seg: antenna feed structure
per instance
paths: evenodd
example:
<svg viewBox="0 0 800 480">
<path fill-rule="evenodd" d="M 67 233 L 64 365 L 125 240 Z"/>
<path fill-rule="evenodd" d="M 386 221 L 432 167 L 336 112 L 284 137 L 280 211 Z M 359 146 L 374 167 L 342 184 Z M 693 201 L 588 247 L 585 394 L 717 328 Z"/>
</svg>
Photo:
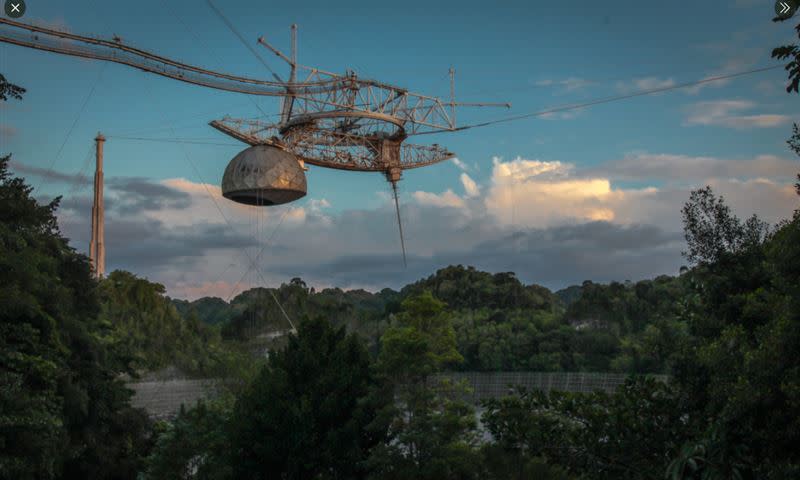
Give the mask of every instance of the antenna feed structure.
<svg viewBox="0 0 800 480">
<path fill-rule="evenodd" d="M 306 195 L 305 165 L 353 171 L 382 173 L 392 186 L 404 263 L 406 259 L 397 186 L 404 170 L 432 165 L 454 157 L 453 153 L 437 144 L 419 145 L 404 142 L 410 136 L 458 131 L 456 120 L 457 107 L 509 107 L 508 104 L 455 102 L 455 69 L 450 69 L 450 101 L 433 96 L 416 93 L 392 84 L 361 77 L 353 70 L 338 74 L 297 63 L 297 24 L 291 26 L 291 51 L 288 56 L 261 37 L 257 41 L 291 67 L 287 82 L 270 69 L 255 51 L 251 50 L 271 72 L 274 80 L 243 77 L 187 64 L 134 47 L 118 38 L 106 40 L 0 18 L 0 42 L 67 55 L 118 63 L 175 80 L 214 89 L 256 96 L 281 98 L 280 120 L 274 123 L 250 119 L 223 118 L 209 122 L 213 128 L 249 146 L 230 161 L 221 182 L 224 197 L 239 203 L 261 206 L 289 203 Z M 241 36 L 216 8 L 209 2 L 215 11 L 235 34 L 246 44 Z M 98 151 L 102 152 L 102 137 L 98 135 Z"/>
</svg>

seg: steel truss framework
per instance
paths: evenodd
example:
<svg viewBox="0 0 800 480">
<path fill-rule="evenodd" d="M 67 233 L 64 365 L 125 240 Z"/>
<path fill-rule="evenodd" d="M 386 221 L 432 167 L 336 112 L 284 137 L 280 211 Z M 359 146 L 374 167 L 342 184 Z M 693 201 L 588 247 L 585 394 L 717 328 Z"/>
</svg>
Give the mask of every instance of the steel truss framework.
<svg viewBox="0 0 800 480">
<path fill-rule="evenodd" d="M 46 51 L 119 63 L 180 81 L 217 89 L 254 95 L 283 97 L 280 122 L 274 124 L 226 118 L 211 122 L 211 126 L 249 145 L 270 144 L 290 151 L 311 165 L 347 170 L 384 172 L 391 181 L 399 180 L 401 170 L 430 165 L 452 157 L 453 153 L 437 145 L 425 146 L 405 144 L 404 140 L 411 134 L 456 130 L 455 113 L 457 106 L 510 106 L 506 104 L 455 103 L 451 85 L 451 98 L 449 103 L 438 98 L 414 93 L 397 86 L 358 77 L 353 71 L 342 75 L 298 64 L 296 60 L 296 30 L 293 26 L 291 59 L 260 37 L 258 42 L 289 64 L 291 71 L 289 81 L 283 81 L 276 75 L 277 81 L 261 80 L 212 71 L 166 58 L 125 44 L 121 39 L 105 40 L 0 18 L 0 41 Z M 305 71 L 305 79 L 297 80 L 298 70 Z"/>
</svg>

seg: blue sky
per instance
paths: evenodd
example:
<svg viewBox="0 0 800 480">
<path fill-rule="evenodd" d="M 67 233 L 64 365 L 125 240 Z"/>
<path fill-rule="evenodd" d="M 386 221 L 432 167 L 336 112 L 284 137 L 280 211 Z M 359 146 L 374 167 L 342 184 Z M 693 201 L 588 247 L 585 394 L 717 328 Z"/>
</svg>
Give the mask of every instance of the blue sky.
<svg viewBox="0 0 800 480">
<path fill-rule="evenodd" d="M 800 169 L 785 147 L 793 119 L 798 121 L 798 98 L 784 93 L 785 71 L 774 70 L 741 78 L 559 114 L 426 138 L 456 151 L 462 167 L 451 162 L 407 172 L 401 184 L 411 264 L 407 270 L 397 267 L 397 243 L 387 204 L 388 187 L 380 176 L 314 168 L 309 173 L 309 195 L 297 204 L 267 212 L 248 212 L 223 202 L 222 207 L 239 227 L 243 238 L 209 237 L 221 223 L 216 207 L 205 202 L 199 183 L 218 184 L 227 161 L 242 149 L 206 123 L 224 115 L 252 118 L 261 114 L 248 97 L 184 84 L 120 66 L 38 52 L 1 44 L 0 73 L 29 90 L 23 102 L 8 103 L 0 109 L 1 144 L 42 195 L 66 194 L 61 224 L 79 249 L 86 250 L 86 188 L 36 175 L 36 167 L 71 174 L 81 172 L 97 130 L 111 136 L 105 148 L 109 198 L 117 200 L 109 227 L 148 233 L 136 245 L 109 232 L 109 266 L 127 268 L 164 283 L 175 296 L 192 296 L 208 292 L 225 297 L 247 270 L 247 255 L 226 263 L 242 247 L 254 258 L 285 209 L 291 213 L 258 263 L 263 275 L 245 274 L 243 285 L 302 276 L 315 284 L 375 288 L 401 285 L 450 262 L 470 263 L 493 271 L 513 269 L 525 280 L 557 288 L 589 278 L 601 281 L 676 272 L 680 264 L 680 205 L 692 187 L 708 183 L 725 193 L 742 217 L 755 212 L 772 221 L 790 215 L 797 202 L 790 191 L 791 174 Z M 514 108 L 460 110 L 459 123 L 470 123 L 776 64 L 768 55 L 773 47 L 792 40 L 792 23 L 774 24 L 771 1 L 738 0 L 731 2 L 484 2 L 405 2 L 401 5 L 377 2 L 216 2 L 250 42 L 263 35 L 280 48 L 289 49 L 289 24 L 299 23 L 299 61 L 337 72 L 347 69 L 424 94 L 448 95 L 447 68 L 457 69 L 457 97 L 464 101 L 512 102 Z M 126 43 L 189 63 L 241 75 L 264 77 L 270 75 L 202 1 L 56 2 L 30 0 L 25 20 L 108 38 L 118 34 Z M 592 228 L 611 229 L 640 248 L 598 243 L 567 250 L 559 235 L 581 235 L 580 242 L 600 238 Z M 130 141 L 119 136 L 186 138 L 229 144 L 220 146 Z M 148 243 L 174 255 L 152 264 L 137 248 Z M 254 100 L 269 114 L 278 110 L 275 99 Z M 503 254 L 507 237 L 529 241 Z M 263 50 L 272 68 L 284 72 L 284 65 Z M 159 207 L 132 200 L 136 195 L 156 202 Z M 306 254 L 308 248 L 319 251 L 319 259 Z M 564 258 L 563 264 L 543 261 Z"/>
</svg>

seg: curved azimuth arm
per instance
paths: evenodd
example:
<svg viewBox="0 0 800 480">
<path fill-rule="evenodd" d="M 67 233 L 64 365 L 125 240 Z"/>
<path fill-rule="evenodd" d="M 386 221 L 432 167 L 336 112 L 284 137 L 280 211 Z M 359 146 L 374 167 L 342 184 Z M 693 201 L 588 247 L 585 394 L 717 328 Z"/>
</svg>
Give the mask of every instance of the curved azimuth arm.
<svg viewBox="0 0 800 480">
<path fill-rule="evenodd" d="M 402 125 L 406 134 L 456 130 L 455 106 L 508 106 L 504 104 L 459 104 L 451 97 L 449 102 L 437 98 L 409 92 L 405 89 L 373 80 L 359 78 L 353 72 L 341 75 L 297 64 L 294 52 L 291 59 L 282 54 L 278 55 L 289 62 L 293 70 L 302 69 L 308 72 L 305 79 L 298 83 L 293 72 L 290 82 L 268 81 L 243 77 L 212 71 L 172 60 L 125 44 L 121 39 L 105 40 L 18 22 L 0 17 L 0 42 L 62 54 L 119 63 L 177 80 L 210 88 L 255 95 L 284 97 L 286 106 L 281 123 L 288 123 L 293 116 L 347 111 L 361 114 L 365 116 L 376 115 L 392 117 L 395 123 Z M 261 43 L 269 46 L 262 38 Z"/>
</svg>

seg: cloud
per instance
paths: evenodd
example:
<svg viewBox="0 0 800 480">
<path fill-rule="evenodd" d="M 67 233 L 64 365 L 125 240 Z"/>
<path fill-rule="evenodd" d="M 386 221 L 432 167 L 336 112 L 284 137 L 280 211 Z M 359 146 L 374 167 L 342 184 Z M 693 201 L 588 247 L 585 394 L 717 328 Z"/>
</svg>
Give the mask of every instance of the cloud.
<svg viewBox="0 0 800 480">
<path fill-rule="evenodd" d="M 409 263 L 404 269 L 393 202 L 386 198 L 377 208 L 331 211 L 327 199 L 312 199 L 284 206 L 263 208 L 238 205 L 221 197 L 218 187 L 177 179 L 158 180 L 129 178 L 114 179 L 108 183 L 106 237 L 108 269 L 125 268 L 165 285 L 171 296 L 192 298 L 198 295 L 229 296 L 254 285 L 276 285 L 298 275 L 311 285 L 376 289 L 402 286 L 449 264 L 464 264 L 491 271 L 515 271 L 525 281 L 558 288 L 587 279 L 599 281 L 647 278 L 662 273 L 675 273 L 681 264 L 682 239 L 680 209 L 692 188 L 710 183 L 742 218 L 756 212 L 772 223 L 790 215 L 799 204 L 792 185 L 792 163 L 772 156 L 733 160 L 662 153 L 638 153 L 588 169 L 566 162 L 518 158 L 508 161 L 494 157 L 491 174 L 482 187 L 463 171 L 451 179 L 465 189 L 461 196 L 450 188 L 441 193 L 413 192 L 400 208 Z M 58 214 L 64 232 L 81 252 L 88 248 L 91 195 L 83 194 L 66 197 Z M 626 189 L 615 184 L 628 179 L 647 186 Z M 145 194 L 154 197 L 146 203 L 137 198 Z"/>
<path fill-rule="evenodd" d="M 416 191 L 412 193 L 413 198 L 422 205 L 427 205 L 439 207 L 448 207 L 459 208 L 464 207 L 465 204 L 463 199 L 457 195 L 450 189 L 440 194 L 422 191 Z"/>
<path fill-rule="evenodd" d="M 734 53 L 721 67 L 709 72 L 704 78 L 708 80 L 740 72 L 753 67 L 759 60 L 763 56 L 764 52 L 758 49 L 735 46 L 730 42 L 726 42 L 721 48 L 723 52 L 730 52 L 732 48 Z M 682 89 L 688 94 L 695 95 L 707 88 L 717 88 L 725 86 L 731 82 L 732 78 L 724 78 L 710 81 Z"/>
<path fill-rule="evenodd" d="M 572 91 L 582 89 L 592 84 L 591 82 L 585 79 L 574 77 L 570 77 L 559 82 L 567 91 Z"/>
<path fill-rule="evenodd" d="M 753 109 L 757 106 L 752 101 L 738 100 L 720 100 L 714 101 L 698 102 L 688 107 L 688 115 L 685 122 L 686 125 L 719 126 L 737 129 L 768 128 L 782 125 L 791 121 L 790 116 L 778 114 L 766 114 L 742 115 L 741 113 Z"/>
<path fill-rule="evenodd" d="M 233 231 L 221 225 L 199 222 L 195 225 L 174 227 L 146 217 L 133 215 L 125 216 L 107 213 L 105 230 L 109 269 L 119 268 L 156 273 L 166 270 L 179 269 L 199 261 L 208 255 L 220 251 L 256 246 L 258 242 L 251 237 Z M 91 230 L 89 209 L 78 212 L 63 209 L 59 216 L 62 229 L 76 247 L 84 251 L 88 245 Z"/>
<path fill-rule="evenodd" d="M 318 200 L 316 199 L 310 199 L 308 202 L 308 208 L 312 211 L 318 212 L 326 208 L 330 208 L 331 204 L 325 199 L 323 198 Z"/>
<path fill-rule="evenodd" d="M 762 128 L 779 126 L 787 123 L 790 121 L 790 117 L 785 115 L 769 114 L 763 114 L 759 115 L 751 115 L 726 118 L 725 125 L 740 129 L 757 127 L 755 128 Z"/>
<path fill-rule="evenodd" d="M 534 85 L 541 87 L 558 87 L 564 92 L 571 92 L 584 89 L 593 83 L 589 80 L 577 77 L 570 77 L 562 79 L 544 79 L 534 82 Z"/>
<path fill-rule="evenodd" d="M 354 253 L 319 263 L 285 264 L 278 270 L 286 276 L 301 270 L 310 278 L 319 278 L 336 285 L 356 285 L 368 278 L 373 284 L 372 288 L 385 285 L 397 286 L 423 278 L 438 269 L 453 264 L 473 265 L 488 271 L 515 271 L 523 281 L 541 284 L 554 289 L 592 279 L 599 281 L 643 278 L 657 274 L 676 274 L 681 261 L 682 236 L 678 233 L 668 233 L 655 226 L 622 226 L 606 222 L 590 222 L 585 224 L 511 231 L 496 229 L 462 249 L 441 249 L 429 255 L 420 255 L 412 250 L 406 269 L 401 264 L 397 253 L 369 254 Z"/>
<path fill-rule="evenodd" d="M 617 82 L 617 90 L 621 93 L 625 94 L 629 93 L 659 89 L 672 87 L 676 85 L 676 81 L 672 77 L 663 79 L 656 77 L 644 77 L 625 82 Z"/>
<path fill-rule="evenodd" d="M 755 90 L 764 95 L 770 96 L 779 95 L 785 95 L 786 82 L 771 79 L 767 80 L 763 80 L 758 82 L 755 87 Z"/>
<path fill-rule="evenodd" d="M 633 196 L 650 194 L 651 190 L 633 191 L 625 191 L 612 188 L 610 180 L 606 178 L 579 178 L 574 175 L 574 166 L 570 164 L 518 158 L 506 163 L 495 157 L 491 185 L 485 199 L 486 210 L 501 223 L 532 225 L 558 225 L 566 222 L 603 220 L 610 221 L 615 219 L 614 204 L 622 202 Z"/>
<path fill-rule="evenodd" d="M 175 204 L 167 205 L 156 211 L 148 212 L 148 216 L 169 225 L 182 226 L 192 225 L 199 221 L 207 221 L 226 225 L 236 230 L 243 230 L 249 228 L 253 225 L 265 225 L 271 222 L 277 222 L 282 218 L 284 222 L 291 224 L 305 222 L 309 211 L 299 203 L 294 203 L 278 207 L 262 207 L 245 205 L 230 201 L 222 196 L 221 189 L 218 185 L 199 183 L 183 178 L 164 179 L 158 183 L 189 196 L 188 206 Z M 315 220 L 324 221 L 322 215 L 313 215 Z"/>
<path fill-rule="evenodd" d="M 78 185 L 88 185 L 92 183 L 92 178 L 84 174 L 74 174 L 57 171 L 53 169 L 47 169 L 29 165 L 18 161 L 10 160 L 10 166 L 15 172 L 24 175 L 33 176 L 46 179 L 49 181 L 55 181 L 68 183 Z"/>
<path fill-rule="evenodd" d="M 797 163 L 771 156 L 761 156 L 747 160 L 726 160 L 709 157 L 694 157 L 670 154 L 636 154 L 592 168 L 576 169 L 574 165 L 555 161 L 528 160 L 520 158 L 505 162 L 495 158 L 490 186 L 482 200 L 487 213 L 493 217 L 493 221 L 508 228 L 543 228 L 599 220 L 609 221 L 624 225 L 656 223 L 677 231 L 681 228 L 680 209 L 688 197 L 691 189 L 710 184 L 724 194 L 733 208 L 744 218 L 756 212 L 772 224 L 791 215 L 798 203 L 792 187 L 792 180 L 798 169 Z M 638 188 L 623 188 L 613 186 L 617 181 L 635 181 L 649 186 Z"/>
<path fill-rule="evenodd" d="M 463 186 L 465 192 L 465 196 L 469 198 L 473 197 L 477 197 L 480 193 L 480 188 L 474 180 L 470 176 L 463 172 L 460 177 L 461 182 Z"/>
<path fill-rule="evenodd" d="M 456 157 L 451 158 L 451 162 L 463 171 L 468 171 L 469 167 L 459 159 Z"/>
<path fill-rule="evenodd" d="M 234 283 L 222 280 L 197 282 L 183 281 L 176 282 L 170 290 L 169 294 L 176 297 L 194 299 L 204 297 L 217 297 L 229 301 L 237 294 L 248 288 L 257 285 L 243 282 Z"/>
<path fill-rule="evenodd" d="M 152 181 L 144 178 L 116 177 L 106 180 L 106 186 L 117 200 L 118 209 L 125 213 L 136 213 L 142 211 L 155 211 L 167 209 L 187 209 L 191 204 L 191 196 L 187 193 L 162 183 Z"/>
<path fill-rule="evenodd" d="M 582 113 L 586 111 L 586 108 L 575 108 L 570 110 L 555 112 L 550 112 L 539 115 L 538 117 L 542 119 L 549 120 L 570 120 L 578 117 L 582 115 Z"/>
<path fill-rule="evenodd" d="M 726 159 L 713 157 L 666 154 L 637 153 L 627 155 L 623 158 L 606 163 L 601 166 L 585 170 L 590 175 L 607 175 L 618 181 L 652 181 L 686 183 L 695 183 L 699 180 L 718 179 L 745 179 L 752 178 L 789 179 L 795 175 L 800 167 L 797 161 L 770 155 L 761 155 L 747 159 Z"/>
</svg>

